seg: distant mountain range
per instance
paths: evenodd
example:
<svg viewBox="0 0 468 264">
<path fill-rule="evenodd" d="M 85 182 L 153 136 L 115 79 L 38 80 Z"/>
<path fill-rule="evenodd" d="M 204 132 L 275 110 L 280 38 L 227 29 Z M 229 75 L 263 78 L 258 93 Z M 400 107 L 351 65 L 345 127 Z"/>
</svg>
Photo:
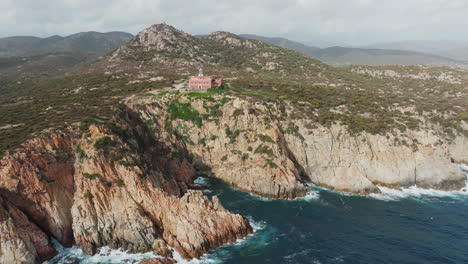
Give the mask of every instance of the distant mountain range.
<svg viewBox="0 0 468 264">
<path fill-rule="evenodd" d="M 441 66 L 465 66 L 468 64 L 461 59 L 455 59 L 448 57 L 428 53 L 419 51 L 414 51 L 407 49 L 394 49 L 395 47 L 390 46 L 389 50 L 375 47 L 363 48 L 340 47 L 340 46 L 325 48 L 319 48 L 283 38 L 272 38 L 255 35 L 245 35 L 244 33 L 243 37 L 259 40 L 270 44 L 294 50 L 304 54 L 315 58 L 332 65 L 372 65 L 376 66 L 383 65 L 414 65 L 418 64 L 422 65 Z"/>
<path fill-rule="evenodd" d="M 102 33 L 94 32 L 82 32 L 65 37 L 57 36 L 52 36 L 47 38 L 43 38 L 27 36 L 20 36 L 0 38 L 0 88 L 4 85 L 12 80 L 20 80 L 41 79 L 50 77 L 67 71 L 78 65 L 93 61 L 100 56 L 108 53 L 116 49 L 130 40 L 133 36 L 129 33 L 117 32 Z"/>
<path fill-rule="evenodd" d="M 433 54 L 450 58 L 456 60 L 460 60 L 468 62 L 468 42 L 452 41 L 403 41 L 401 42 L 396 42 L 378 43 L 365 47 L 368 48 L 391 49 L 408 50 L 415 51 Z"/>
<path fill-rule="evenodd" d="M 51 53 L 65 53 L 69 52 L 76 53 L 88 53 L 102 55 L 115 49 L 127 42 L 134 36 L 130 34 L 122 32 L 111 32 L 107 33 L 91 32 L 83 32 L 64 37 L 58 36 L 54 36 L 43 38 L 28 36 L 19 36 L 0 38 L 0 57 L 11 57 L 28 56 L 41 55 Z"/>
<path fill-rule="evenodd" d="M 240 35 L 241 37 L 258 40 L 266 43 L 296 51 L 331 65 L 411 65 L 448 66 L 457 66 L 468 67 L 468 43 L 410 41 L 404 42 L 382 43 L 359 48 L 338 46 L 322 48 L 279 37 L 274 38 L 255 35 Z M 106 54 L 122 46 L 132 39 L 134 35 L 123 32 L 111 32 L 107 33 L 91 32 L 83 32 L 64 37 L 58 36 L 53 36 L 46 38 L 23 36 L 0 38 L 0 58 L 10 58 L 5 62 L 0 63 L 0 69 L 10 65 L 13 60 L 16 67 L 21 64 L 39 60 L 33 56 L 52 54 L 69 54 L 66 56 L 41 57 L 40 65 L 46 65 L 52 63 L 67 69 L 73 66 L 75 62 L 91 61 L 99 56 Z M 208 36 L 196 36 L 201 39 Z M 69 59 L 72 53 L 74 59 Z M 47 62 L 53 57 L 53 62 Z M 60 59 L 64 60 L 64 63 L 60 63 Z M 20 60 L 11 58 L 24 58 Z"/>
</svg>

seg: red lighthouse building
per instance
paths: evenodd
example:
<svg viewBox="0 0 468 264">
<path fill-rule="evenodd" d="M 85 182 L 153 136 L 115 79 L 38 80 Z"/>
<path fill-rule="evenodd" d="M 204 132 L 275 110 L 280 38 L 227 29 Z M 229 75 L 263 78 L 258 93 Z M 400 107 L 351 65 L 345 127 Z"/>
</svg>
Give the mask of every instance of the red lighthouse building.
<svg viewBox="0 0 468 264">
<path fill-rule="evenodd" d="M 212 77 L 208 76 L 204 76 L 203 71 L 200 67 L 198 76 L 194 76 L 190 77 L 189 84 L 189 90 L 192 91 L 205 91 L 210 88 L 215 88 L 220 86 L 223 80 L 219 79 L 213 79 Z"/>
</svg>

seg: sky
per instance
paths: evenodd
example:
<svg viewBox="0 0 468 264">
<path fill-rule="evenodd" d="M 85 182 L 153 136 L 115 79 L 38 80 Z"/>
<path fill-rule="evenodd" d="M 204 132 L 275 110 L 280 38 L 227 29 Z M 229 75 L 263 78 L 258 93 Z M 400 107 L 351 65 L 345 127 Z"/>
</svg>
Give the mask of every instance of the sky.
<svg viewBox="0 0 468 264">
<path fill-rule="evenodd" d="M 468 41 L 468 0 L 0 0 L 0 37 L 23 35 L 44 37 L 54 35 L 64 36 L 83 31 L 123 31 L 136 34 L 152 24 L 164 22 L 191 34 L 206 34 L 220 30 L 227 31 L 238 34 L 254 34 L 273 37 L 278 36 L 319 45 L 322 43 L 358 46 L 381 42 L 390 42 L 410 40 L 447 40 Z"/>
</svg>

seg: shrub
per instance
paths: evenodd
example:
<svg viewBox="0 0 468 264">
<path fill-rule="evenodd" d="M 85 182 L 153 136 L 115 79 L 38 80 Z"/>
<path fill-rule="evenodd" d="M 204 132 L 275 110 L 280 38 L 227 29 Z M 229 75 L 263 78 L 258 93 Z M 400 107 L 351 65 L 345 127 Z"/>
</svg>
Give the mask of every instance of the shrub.
<svg viewBox="0 0 468 264">
<path fill-rule="evenodd" d="M 108 154 L 110 150 L 110 148 L 115 146 L 116 144 L 116 142 L 112 140 L 108 135 L 97 140 L 96 141 L 94 145 L 94 146 L 97 151 L 101 150 L 105 153 Z"/>
<path fill-rule="evenodd" d="M 83 177 L 87 178 L 88 179 L 92 180 L 96 179 L 100 177 L 100 174 L 94 173 L 95 174 L 83 173 Z"/>
<path fill-rule="evenodd" d="M 273 139 L 267 135 L 260 134 L 259 136 L 258 134 L 259 139 L 263 142 L 274 143 Z"/>
<path fill-rule="evenodd" d="M 273 151 L 272 149 L 267 146 L 266 146 L 262 144 L 260 145 L 255 149 L 254 154 L 267 154 L 268 156 L 272 157 L 274 156 Z"/>
<path fill-rule="evenodd" d="M 114 182 L 116 186 L 121 187 L 125 186 L 124 185 L 124 183 L 122 179 L 116 179 Z"/>
<path fill-rule="evenodd" d="M 192 121 L 199 129 L 202 125 L 202 119 L 198 111 L 197 110 L 192 108 L 189 103 L 185 104 L 180 103 L 176 99 L 169 104 L 169 105 L 167 109 L 170 115 L 169 117 L 171 122 L 173 120 L 179 119 L 187 121 Z"/>
<path fill-rule="evenodd" d="M 230 143 L 234 143 L 235 142 L 237 138 L 240 134 L 241 131 L 237 129 L 238 130 L 233 131 L 228 127 L 226 127 L 225 130 L 226 136 L 230 138 Z"/>
<path fill-rule="evenodd" d="M 266 159 L 266 163 L 264 167 L 270 166 L 268 167 L 272 168 L 278 168 L 278 166 L 274 163 L 272 159 Z"/>
</svg>

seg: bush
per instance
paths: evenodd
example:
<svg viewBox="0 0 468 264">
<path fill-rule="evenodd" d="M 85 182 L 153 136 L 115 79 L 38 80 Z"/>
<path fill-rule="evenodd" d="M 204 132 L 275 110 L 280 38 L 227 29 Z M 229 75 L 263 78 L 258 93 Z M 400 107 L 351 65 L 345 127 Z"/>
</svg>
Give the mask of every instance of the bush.
<svg viewBox="0 0 468 264">
<path fill-rule="evenodd" d="M 274 155 L 273 150 L 267 146 L 264 145 L 262 144 L 260 145 L 255 149 L 254 154 L 266 154 L 271 157 L 275 156 Z"/>
<path fill-rule="evenodd" d="M 108 135 L 97 140 L 96 141 L 94 145 L 95 149 L 98 151 L 102 150 L 105 154 L 108 154 L 110 150 L 110 148 L 116 146 L 116 142 L 112 140 Z"/>
<path fill-rule="evenodd" d="M 96 179 L 100 177 L 100 174 L 94 173 L 95 174 L 83 173 L 83 177 L 87 178 L 88 179 L 92 180 Z"/>
<path fill-rule="evenodd" d="M 173 120 L 179 119 L 187 121 L 192 121 L 199 129 L 202 125 L 202 118 L 197 110 L 192 108 L 189 103 L 185 104 L 180 103 L 176 99 L 169 104 L 169 105 L 167 109 L 170 115 L 169 117 L 171 122 Z"/>
<path fill-rule="evenodd" d="M 116 179 L 114 182 L 116 186 L 121 187 L 125 186 L 124 185 L 124 184 L 123 180 L 119 179 Z"/>
<path fill-rule="evenodd" d="M 267 135 L 260 134 L 259 136 L 258 134 L 259 139 L 263 142 L 274 143 L 273 139 Z"/>
</svg>

